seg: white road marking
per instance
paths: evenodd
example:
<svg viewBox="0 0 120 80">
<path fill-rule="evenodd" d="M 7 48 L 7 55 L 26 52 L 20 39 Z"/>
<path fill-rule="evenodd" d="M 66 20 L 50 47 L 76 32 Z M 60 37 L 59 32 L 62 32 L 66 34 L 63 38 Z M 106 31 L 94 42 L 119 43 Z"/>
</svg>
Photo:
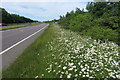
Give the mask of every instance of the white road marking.
<svg viewBox="0 0 120 80">
<path fill-rule="evenodd" d="M 1 52 L 0 51 L 0 55 L 6 52 L 19 44 L 23 42 L 29 38 L 33 36 L 47 27 L 49 24 L 45 27 L 44 27 L 36 32 L 27 37 L 20 41 L 8 48 Z"/>
</svg>

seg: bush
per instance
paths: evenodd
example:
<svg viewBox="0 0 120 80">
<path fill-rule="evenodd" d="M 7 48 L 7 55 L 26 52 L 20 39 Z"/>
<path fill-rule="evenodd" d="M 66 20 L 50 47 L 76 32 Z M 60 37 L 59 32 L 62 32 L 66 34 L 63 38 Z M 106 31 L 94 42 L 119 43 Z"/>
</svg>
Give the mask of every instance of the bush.
<svg viewBox="0 0 120 80">
<path fill-rule="evenodd" d="M 98 39 L 100 39 L 104 41 L 106 40 L 113 41 L 117 43 L 118 43 L 118 33 L 117 32 L 113 30 L 108 28 L 98 27 L 93 27 L 83 32 L 83 34 L 90 36 L 93 38 Z"/>
<path fill-rule="evenodd" d="M 87 13 L 83 14 L 80 14 L 72 19 L 70 20 L 70 24 L 67 26 L 69 26 L 71 30 L 75 31 L 79 31 L 80 32 L 89 28 L 94 25 L 92 23 L 93 19 L 94 18 L 90 15 L 92 14 Z"/>
<path fill-rule="evenodd" d="M 70 29 L 70 30 L 79 32 L 83 35 L 87 35 L 92 37 L 96 39 L 106 40 L 113 41 L 119 44 L 118 41 L 118 37 L 119 39 L 118 35 L 120 32 L 120 28 L 118 24 L 120 22 L 119 18 L 120 18 L 118 15 L 118 6 L 120 6 L 119 3 L 111 3 L 113 2 L 107 3 L 98 3 L 94 2 L 92 3 L 88 3 L 88 6 L 85 8 L 89 11 L 88 12 L 80 11 L 80 9 L 77 9 L 77 11 L 68 13 L 63 17 L 60 17 L 60 18 L 59 22 L 61 26 L 66 29 Z"/>
</svg>

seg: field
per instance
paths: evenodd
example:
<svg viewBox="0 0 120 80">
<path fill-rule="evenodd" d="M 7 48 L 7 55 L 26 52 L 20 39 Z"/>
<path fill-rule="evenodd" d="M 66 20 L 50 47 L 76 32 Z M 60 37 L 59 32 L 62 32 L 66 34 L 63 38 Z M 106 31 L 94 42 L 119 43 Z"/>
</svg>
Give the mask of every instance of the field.
<svg viewBox="0 0 120 80">
<path fill-rule="evenodd" d="M 73 77 L 82 78 L 120 78 L 119 71 L 120 71 L 119 64 L 119 54 L 118 47 L 119 47 L 116 43 L 108 41 L 104 41 L 92 39 L 92 38 L 87 36 L 83 36 L 79 35 L 79 33 L 68 30 L 66 30 L 62 28 L 57 24 L 51 24 L 49 27 L 42 36 L 41 36 L 22 53 L 17 59 L 7 70 L 3 71 L 3 78 L 75 78 Z"/>
</svg>

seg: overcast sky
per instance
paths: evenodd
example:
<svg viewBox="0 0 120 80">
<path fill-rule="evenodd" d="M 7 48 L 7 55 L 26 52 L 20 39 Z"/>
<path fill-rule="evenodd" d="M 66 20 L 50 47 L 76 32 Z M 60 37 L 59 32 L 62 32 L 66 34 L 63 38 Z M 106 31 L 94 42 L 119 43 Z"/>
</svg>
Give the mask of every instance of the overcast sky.
<svg viewBox="0 0 120 80">
<path fill-rule="evenodd" d="M 60 0 L 62 1 L 58 0 L 50 0 L 52 1 L 46 0 L 38 0 L 40 1 L 36 0 L 29 0 L 29 2 L 26 0 L 22 0 L 24 1 L 20 0 L 21 1 L 14 0 L 4 0 L 4 2 L 2 2 L 2 6 L 1 7 L 6 9 L 9 13 L 18 14 L 22 16 L 24 16 L 30 18 L 34 20 L 44 21 L 48 20 L 59 19 L 60 14 L 61 15 L 65 15 L 66 13 L 76 9 L 76 8 L 80 8 L 81 9 L 85 8 L 88 2 L 93 1 L 91 0 L 80 0 L 82 1 L 78 0 L 80 1 L 76 0 Z"/>
</svg>

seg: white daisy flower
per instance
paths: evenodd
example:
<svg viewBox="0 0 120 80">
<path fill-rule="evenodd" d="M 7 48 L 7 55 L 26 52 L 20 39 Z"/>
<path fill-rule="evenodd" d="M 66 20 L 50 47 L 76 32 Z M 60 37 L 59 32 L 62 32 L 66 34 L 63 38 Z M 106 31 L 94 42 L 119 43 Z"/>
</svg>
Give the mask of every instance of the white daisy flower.
<svg viewBox="0 0 120 80">
<path fill-rule="evenodd" d="M 63 69 L 64 70 L 68 67 L 64 66 Z"/>
<path fill-rule="evenodd" d="M 74 63 L 70 63 L 67 65 L 71 66 L 75 64 Z"/>
<path fill-rule="evenodd" d="M 71 66 L 74 68 L 76 68 L 76 66 Z"/>
<path fill-rule="evenodd" d="M 35 76 L 35 78 L 38 78 L 38 76 Z"/>
<path fill-rule="evenodd" d="M 79 76 L 77 75 L 79 74 L 75 74 L 75 77 Z"/>
<path fill-rule="evenodd" d="M 41 75 L 44 76 L 44 74 Z"/>
<path fill-rule="evenodd" d="M 67 69 L 70 71 L 74 69 L 72 68 Z"/>
<path fill-rule="evenodd" d="M 67 78 L 71 78 L 71 75 L 73 74 L 69 74 L 68 73 Z"/>
</svg>

